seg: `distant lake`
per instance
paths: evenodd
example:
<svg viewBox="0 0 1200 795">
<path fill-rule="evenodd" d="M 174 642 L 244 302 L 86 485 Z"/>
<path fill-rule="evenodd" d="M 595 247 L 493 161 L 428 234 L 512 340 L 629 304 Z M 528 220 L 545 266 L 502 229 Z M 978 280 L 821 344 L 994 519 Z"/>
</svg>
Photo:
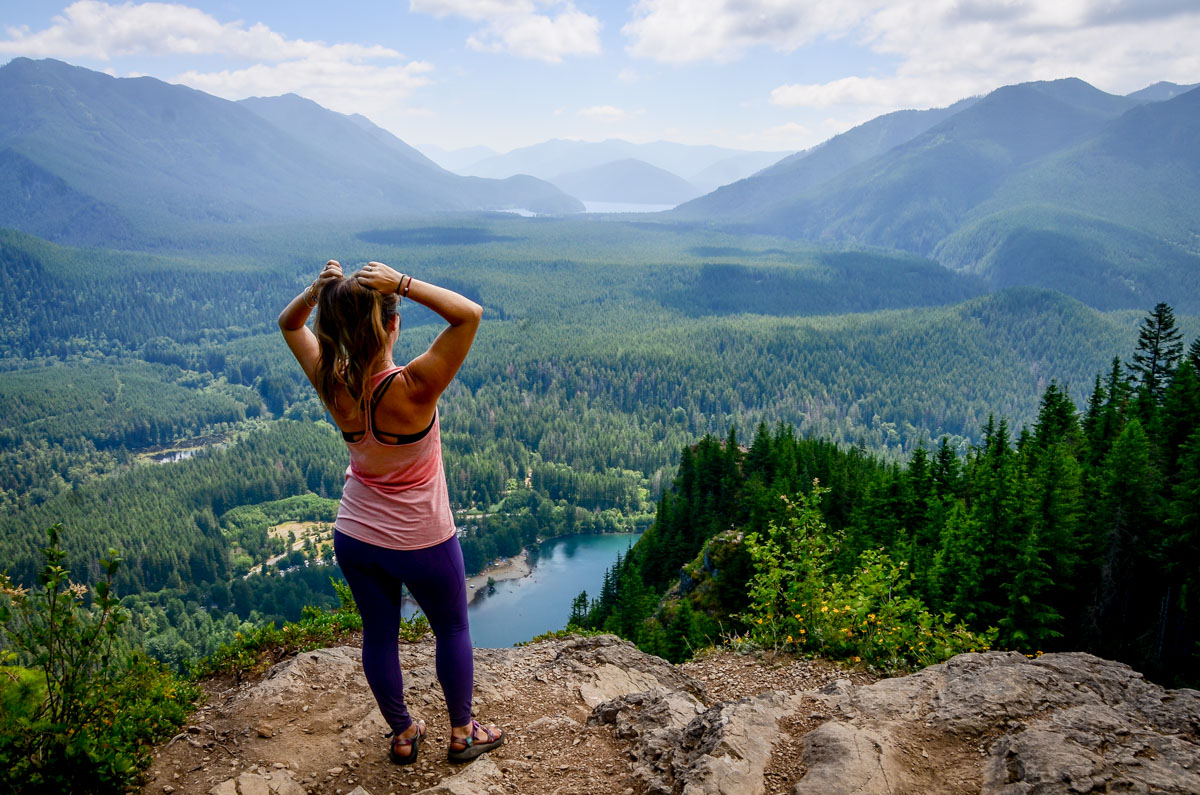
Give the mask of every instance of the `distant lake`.
<svg viewBox="0 0 1200 795">
<path fill-rule="evenodd" d="M 660 212 L 672 209 L 676 205 L 670 204 L 645 204 L 612 202 L 584 201 L 585 211 L 589 213 L 643 213 Z"/>
<path fill-rule="evenodd" d="M 641 534 L 587 534 L 554 539 L 542 543 L 531 575 L 523 579 L 498 582 L 493 593 L 480 595 L 467 607 L 474 647 L 482 648 L 504 648 L 551 630 L 562 629 L 568 620 L 572 601 L 582 590 L 586 590 L 590 599 L 598 596 L 605 571 L 639 538 Z"/>
</svg>

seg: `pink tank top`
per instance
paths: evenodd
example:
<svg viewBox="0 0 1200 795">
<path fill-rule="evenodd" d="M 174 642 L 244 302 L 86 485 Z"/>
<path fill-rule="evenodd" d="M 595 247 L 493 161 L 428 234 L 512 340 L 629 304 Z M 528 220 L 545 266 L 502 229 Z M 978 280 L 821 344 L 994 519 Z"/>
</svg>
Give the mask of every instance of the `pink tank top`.
<svg viewBox="0 0 1200 795">
<path fill-rule="evenodd" d="M 335 526 L 338 531 L 367 543 L 386 548 L 410 550 L 427 548 L 447 540 L 456 533 L 449 502 L 440 442 L 440 418 L 436 410 L 431 427 L 419 440 L 408 443 L 388 444 L 377 439 L 373 425 L 372 392 L 385 378 L 403 369 L 397 366 L 372 376 L 366 399 L 366 426 L 361 439 L 346 443 L 351 456 Z"/>
</svg>

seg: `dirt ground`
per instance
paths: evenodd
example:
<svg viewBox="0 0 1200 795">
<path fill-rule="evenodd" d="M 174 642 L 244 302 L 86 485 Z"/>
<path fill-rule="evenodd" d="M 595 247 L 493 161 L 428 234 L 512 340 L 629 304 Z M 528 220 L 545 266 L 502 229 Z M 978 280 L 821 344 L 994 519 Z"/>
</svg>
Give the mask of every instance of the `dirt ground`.
<svg viewBox="0 0 1200 795">
<path fill-rule="evenodd" d="M 265 674 L 250 682 L 212 681 L 205 685 L 208 700 L 184 731 L 157 751 L 143 793 L 205 793 L 244 772 L 288 778 L 300 788 L 280 792 L 344 795 L 360 787 L 372 795 L 406 795 L 428 789 L 463 769 L 446 761 L 448 730 L 444 705 L 433 671 L 433 644 L 428 640 L 400 647 L 406 679 L 406 699 L 414 716 L 426 720 L 429 735 L 416 764 L 404 768 L 390 763 L 382 720 L 355 664 L 309 652 L 314 661 L 297 680 L 278 687 Z M 612 726 L 587 726 L 590 707 L 581 700 L 576 680 L 555 661 L 552 644 L 537 644 L 517 650 L 476 650 L 477 718 L 497 723 L 507 730 L 506 745 L 487 755 L 500 769 L 500 792 L 575 795 L 637 795 L 641 791 L 629 772 L 627 747 L 613 736 Z M 830 663 L 717 651 L 679 667 L 705 687 L 707 705 L 776 689 L 811 689 L 848 676 L 848 672 Z M 768 775 L 768 783 L 795 781 L 784 754 Z M 849 677 L 869 681 L 868 674 L 849 672 Z M 798 727 L 780 727 L 784 735 L 803 729 Z"/>
</svg>

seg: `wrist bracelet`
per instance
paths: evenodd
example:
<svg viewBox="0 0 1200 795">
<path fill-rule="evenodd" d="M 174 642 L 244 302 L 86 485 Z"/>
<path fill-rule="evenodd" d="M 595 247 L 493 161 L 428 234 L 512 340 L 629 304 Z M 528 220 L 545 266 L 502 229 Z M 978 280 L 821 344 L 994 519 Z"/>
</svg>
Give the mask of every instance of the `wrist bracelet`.
<svg viewBox="0 0 1200 795">
<path fill-rule="evenodd" d="M 408 281 L 403 290 L 402 297 L 407 297 L 410 288 L 413 280 L 413 278 L 410 274 L 408 277 Z"/>
<path fill-rule="evenodd" d="M 400 274 L 398 281 L 397 286 L 394 291 L 397 296 L 402 298 L 404 294 L 402 291 L 402 287 L 406 278 L 405 274 Z"/>
<path fill-rule="evenodd" d="M 313 285 L 310 284 L 303 293 L 302 301 L 310 308 L 315 308 L 318 302 L 318 297 L 312 294 L 313 290 Z"/>
</svg>

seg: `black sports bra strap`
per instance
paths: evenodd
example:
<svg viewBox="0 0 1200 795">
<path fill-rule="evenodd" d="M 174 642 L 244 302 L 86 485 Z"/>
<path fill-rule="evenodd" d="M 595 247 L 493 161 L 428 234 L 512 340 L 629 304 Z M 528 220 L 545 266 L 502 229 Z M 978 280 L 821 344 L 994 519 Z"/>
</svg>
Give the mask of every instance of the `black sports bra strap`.
<svg viewBox="0 0 1200 795">
<path fill-rule="evenodd" d="M 396 434 L 374 429 L 374 435 L 381 443 L 392 445 L 401 445 L 414 443 L 424 438 L 432 430 L 436 415 L 424 430 L 411 434 Z M 382 437 L 391 437 L 390 441 Z"/>
<path fill-rule="evenodd" d="M 374 416 L 379 403 L 395 377 L 399 374 L 400 370 L 396 370 L 384 378 L 378 387 L 376 387 L 372 396 L 369 414 L 369 420 L 372 427 L 374 426 Z"/>
<path fill-rule="evenodd" d="M 393 445 L 407 444 L 419 441 L 431 431 L 436 415 L 430 422 L 429 426 L 423 430 L 413 434 L 398 434 L 381 431 L 377 428 L 375 421 L 376 410 L 384 394 L 401 370 L 397 370 L 384 378 L 373 393 L 367 420 L 370 431 L 380 442 Z M 390 437 L 392 441 L 385 440 L 381 437 Z"/>
</svg>

